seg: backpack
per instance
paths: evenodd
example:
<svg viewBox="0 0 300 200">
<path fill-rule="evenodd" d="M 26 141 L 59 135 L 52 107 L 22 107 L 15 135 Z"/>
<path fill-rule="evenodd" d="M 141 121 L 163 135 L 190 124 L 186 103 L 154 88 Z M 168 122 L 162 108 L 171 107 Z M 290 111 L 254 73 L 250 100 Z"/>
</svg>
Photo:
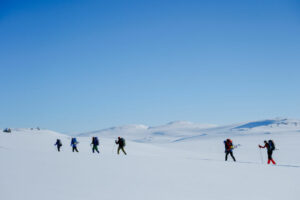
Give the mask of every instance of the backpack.
<svg viewBox="0 0 300 200">
<path fill-rule="evenodd" d="M 122 138 L 120 140 L 122 146 L 125 147 L 126 145 L 125 140 L 126 139 Z"/>
<path fill-rule="evenodd" d="M 275 145 L 273 141 L 274 140 L 269 140 L 268 142 L 270 150 L 273 150 L 271 151 L 275 150 Z"/>
<path fill-rule="evenodd" d="M 97 137 L 95 137 L 94 140 L 95 140 L 94 143 L 95 145 L 99 145 L 99 141 Z"/>
<path fill-rule="evenodd" d="M 228 139 L 224 141 L 225 147 L 226 152 L 228 150 L 234 149 L 232 147 L 232 145 L 233 145 L 231 140 L 229 139 Z"/>
<path fill-rule="evenodd" d="M 78 143 L 76 139 L 77 138 L 72 138 L 71 143 L 73 145 Z"/>
<path fill-rule="evenodd" d="M 228 147 L 231 149 L 233 145 L 232 140 L 228 139 L 227 142 Z"/>
</svg>

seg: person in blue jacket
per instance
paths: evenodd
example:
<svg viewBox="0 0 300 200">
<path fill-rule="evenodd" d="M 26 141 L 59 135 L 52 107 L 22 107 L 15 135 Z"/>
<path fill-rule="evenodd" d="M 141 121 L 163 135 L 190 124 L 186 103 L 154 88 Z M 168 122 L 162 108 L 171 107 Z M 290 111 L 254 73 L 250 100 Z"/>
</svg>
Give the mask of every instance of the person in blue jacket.
<svg viewBox="0 0 300 200">
<path fill-rule="evenodd" d="M 72 152 L 77 151 L 75 152 L 79 152 L 77 148 L 77 145 L 79 142 L 78 143 L 76 138 L 72 138 L 71 140 Z"/>
</svg>

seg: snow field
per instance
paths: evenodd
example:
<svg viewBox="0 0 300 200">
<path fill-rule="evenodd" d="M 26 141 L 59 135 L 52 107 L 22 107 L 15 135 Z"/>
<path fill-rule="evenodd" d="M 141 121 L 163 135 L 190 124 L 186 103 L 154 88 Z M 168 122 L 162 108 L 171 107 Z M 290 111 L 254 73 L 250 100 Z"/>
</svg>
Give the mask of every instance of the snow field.
<svg viewBox="0 0 300 200">
<path fill-rule="evenodd" d="M 77 137 L 79 153 L 71 153 L 70 136 L 63 135 L 46 130 L 36 131 L 22 129 L 9 134 L 0 134 L 0 200 L 72 200 L 95 199 L 113 200 L 117 199 L 134 200 L 179 200 L 186 199 L 191 200 L 202 199 L 217 200 L 221 199 L 230 200 L 256 200 L 265 199 L 280 200 L 284 199 L 299 200 L 300 170 L 300 134 L 294 131 L 284 133 L 268 134 L 224 135 L 203 137 L 174 142 L 172 138 L 167 142 L 139 143 L 127 140 L 125 149 L 129 155 L 116 155 L 117 147 L 114 143 L 114 138 L 103 138 L 99 135 L 100 143 L 100 154 L 92 154 L 90 145 L 91 137 Z M 266 165 L 266 150 L 262 148 L 265 163 L 261 164 L 259 150 L 257 145 L 270 137 L 274 140 L 278 149 L 274 154 L 274 158 L 278 166 Z M 224 162 L 224 149 L 223 140 L 229 136 L 235 144 L 242 144 L 233 152 L 238 162 L 233 163 L 230 156 L 228 162 Z M 61 139 L 63 144 L 62 152 L 58 153 L 54 144 L 57 138 Z"/>
</svg>

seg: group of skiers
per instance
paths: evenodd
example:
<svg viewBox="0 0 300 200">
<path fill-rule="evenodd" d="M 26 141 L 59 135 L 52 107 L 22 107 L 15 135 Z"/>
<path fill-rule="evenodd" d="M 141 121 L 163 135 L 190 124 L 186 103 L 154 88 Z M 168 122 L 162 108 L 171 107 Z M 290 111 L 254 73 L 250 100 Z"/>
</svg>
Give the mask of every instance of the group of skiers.
<svg viewBox="0 0 300 200">
<path fill-rule="evenodd" d="M 118 137 L 118 138 L 115 142 L 118 146 L 117 154 L 121 153 L 120 152 L 121 149 L 126 156 L 127 154 L 125 150 L 124 151 L 125 144 L 126 146 L 125 139 L 121 137 Z M 92 141 L 90 145 L 92 146 L 92 152 L 95 153 L 95 152 L 100 153 L 98 147 L 100 144 L 98 137 L 92 137 Z M 77 148 L 78 143 L 79 143 L 76 138 L 73 138 L 72 137 L 70 146 L 72 147 L 72 152 L 79 152 Z M 62 146 L 62 143 L 60 139 L 57 139 L 55 144 L 53 145 L 57 146 L 57 149 L 59 153 Z"/>
<path fill-rule="evenodd" d="M 265 139 L 263 147 L 262 145 L 258 145 L 259 148 L 265 148 L 267 149 L 268 161 L 267 163 L 270 164 L 271 161 L 275 166 L 276 164 L 277 163 L 273 160 L 272 156 L 273 152 L 275 149 L 275 144 L 272 140 L 266 141 Z M 231 139 L 228 139 L 224 141 L 225 149 L 225 161 L 227 161 L 229 153 L 230 155 L 234 161 L 235 162 L 236 160 L 233 154 L 233 149 L 237 148 L 238 145 L 233 145 L 233 143 Z"/>
<path fill-rule="evenodd" d="M 262 145 L 258 145 L 260 149 L 261 148 L 267 148 L 268 162 L 266 163 L 270 164 L 271 161 L 275 166 L 276 164 L 277 163 L 273 160 L 272 156 L 273 152 L 275 149 L 275 145 L 273 141 L 273 140 L 266 141 L 265 139 L 263 147 Z M 224 141 L 225 149 L 225 161 L 227 161 L 229 155 L 230 155 L 235 163 L 236 160 L 232 151 L 240 145 L 233 145 L 233 143 L 231 139 L 227 139 Z M 117 137 L 119 138 L 114 142 L 118 145 L 117 154 L 121 153 L 120 152 L 120 149 L 126 156 L 127 154 L 124 148 L 126 144 L 125 143 L 125 139 L 121 137 Z M 92 152 L 95 153 L 95 152 L 100 153 L 98 147 L 100 144 L 98 137 L 92 137 L 92 141 L 90 145 L 92 146 Z M 76 138 L 72 138 L 71 141 L 72 152 L 79 152 L 77 148 L 77 144 L 79 143 Z M 57 146 L 57 149 L 59 153 L 61 148 L 62 144 L 61 139 L 57 139 L 56 143 L 53 145 Z"/>
</svg>

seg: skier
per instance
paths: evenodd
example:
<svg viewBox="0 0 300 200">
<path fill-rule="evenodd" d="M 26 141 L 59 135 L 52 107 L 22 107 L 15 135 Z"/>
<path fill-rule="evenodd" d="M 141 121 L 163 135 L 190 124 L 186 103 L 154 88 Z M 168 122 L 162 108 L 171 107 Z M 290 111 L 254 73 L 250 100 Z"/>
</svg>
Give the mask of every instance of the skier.
<svg viewBox="0 0 300 200">
<path fill-rule="evenodd" d="M 234 161 L 235 162 L 236 160 L 234 156 L 233 157 L 233 153 L 232 151 L 234 148 L 232 141 L 233 140 L 228 139 L 224 141 L 225 149 L 225 161 L 227 161 L 228 155 L 229 153 Z"/>
<path fill-rule="evenodd" d="M 274 165 L 276 165 L 276 162 L 273 160 L 272 156 L 274 149 L 275 151 L 275 146 L 273 141 L 271 140 L 270 139 L 267 143 L 266 139 L 264 142 L 264 146 L 259 145 L 259 148 L 266 148 L 267 150 L 268 159 L 268 163 L 269 165 L 271 161 Z"/>
<path fill-rule="evenodd" d="M 118 155 L 121 149 L 126 156 L 127 154 L 124 149 L 124 148 L 126 144 L 125 143 L 125 139 L 120 137 L 118 137 L 118 140 L 115 140 L 115 143 L 119 145 L 118 148 L 117 153 Z"/>
<path fill-rule="evenodd" d="M 71 141 L 72 151 L 75 152 L 73 151 L 79 152 L 77 148 L 77 145 L 79 142 L 78 143 L 76 138 L 72 138 Z"/>
<path fill-rule="evenodd" d="M 93 154 L 96 150 L 97 153 L 100 153 L 98 149 L 99 141 L 97 137 L 92 137 L 92 144 L 91 142 L 92 148 L 92 149 Z"/>
<path fill-rule="evenodd" d="M 58 146 L 57 147 L 58 152 L 60 152 L 60 147 L 61 149 L 62 144 L 60 139 L 57 139 L 56 143 L 54 145 Z"/>
</svg>

